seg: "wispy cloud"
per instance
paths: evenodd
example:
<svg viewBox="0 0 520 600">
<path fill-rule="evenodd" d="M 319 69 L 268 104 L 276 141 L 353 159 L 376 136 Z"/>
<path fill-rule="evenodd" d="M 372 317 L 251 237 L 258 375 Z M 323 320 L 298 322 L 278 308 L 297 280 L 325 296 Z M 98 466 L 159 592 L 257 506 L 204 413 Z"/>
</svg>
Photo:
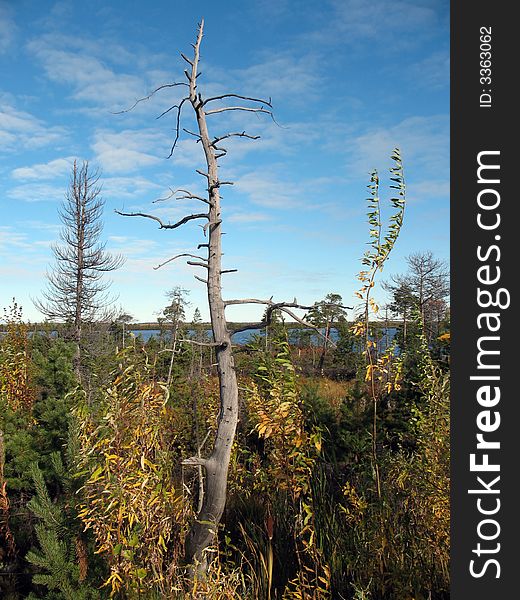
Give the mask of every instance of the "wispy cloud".
<svg viewBox="0 0 520 600">
<path fill-rule="evenodd" d="M 315 100 L 319 97 L 321 76 L 319 70 L 320 66 L 319 55 L 309 52 L 302 52 L 301 47 L 298 53 L 279 50 L 264 50 L 258 58 L 256 63 L 244 69 L 224 69 L 212 64 L 207 69 L 211 74 L 212 79 L 206 85 L 206 91 L 207 95 L 232 92 L 265 99 L 271 98 L 275 104 L 283 104 L 289 107 L 294 106 L 303 107 L 311 100 Z"/>
<path fill-rule="evenodd" d="M 7 249 L 18 248 L 18 249 L 22 248 L 26 250 L 30 249 L 31 245 L 28 239 L 28 235 L 15 230 L 12 226 L 0 226 L 0 249 L 3 251 Z"/>
<path fill-rule="evenodd" d="M 168 139 L 164 133 L 153 130 L 126 130 L 119 132 L 99 130 L 95 133 L 92 148 L 95 154 L 95 159 L 105 172 L 112 173 L 131 173 L 144 167 L 148 167 L 160 163 L 163 158 L 160 154 L 161 149 L 167 147 Z"/>
<path fill-rule="evenodd" d="M 325 212 L 334 211 L 337 206 L 336 202 L 329 199 L 328 191 L 330 185 L 337 186 L 341 178 L 327 177 L 301 177 L 292 180 L 288 174 L 279 174 L 276 168 L 271 168 L 260 171 L 249 171 L 235 178 L 234 193 L 247 195 L 253 204 L 271 209 L 286 210 L 297 208 L 302 212 L 315 211 Z"/>
<path fill-rule="evenodd" d="M 24 227 L 28 227 L 40 231 L 47 231 L 55 235 L 60 231 L 62 225 L 47 222 L 39 220 L 25 220 L 20 223 Z"/>
<path fill-rule="evenodd" d="M 158 197 L 164 191 L 164 187 L 145 177 L 144 176 L 126 176 L 104 177 L 101 178 L 103 196 L 108 200 L 149 200 L 151 201 Z"/>
<path fill-rule="evenodd" d="M 68 132 L 62 126 L 48 126 L 41 120 L 31 114 L 16 108 L 3 95 L 0 99 L 0 152 L 13 152 L 28 149 L 36 149 L 63 141 Z"/>
<path fill-rule="evenodd" d="M 26 184 L 18 185 L 8 190 L 6 194 L 7 198 L 11 200 L 29 202 L 58 202 L 63 200 L 65 195 L 65 191 L 64 187 L 56 186 L 48 184 L 38 183 L 28 183 Z"/>
<path fill-rule="evenodd" d="M 348 162 L 348 169 L 352 172 L 360 174 L 367 173 L 377 167 L 381 172 L 389 163 L 389 157 L 392 150 L 396 145 L 400 148 L 406 165 L 408 160 L 413 162 L 415 168 L 425 169 L 429 175 L 438 172 L 447 173 L 449 165 L 449 145 L 448 141 L 449 119 L 448 115 L 435 115 L 426 117 L 419 116 L 408 117 L 392 126 L 386 127 L 371 128 L 351 141 Z"/>
<path fill-rule="evenodd" d="M 29 167 L 22 167 L 14 169 L 11 174 L 14 179 L 27 180 L 35 179 L 39 180 L 46 179 L 51 179 L 65 175 L 69 172 L 74 161 L 74 157 L 70 156 L 65 158 L 56 159 L 46 163 L 37 164 Z"/>
<path fill-rule="evenodd" d="M 233 212 L 227 217 L 227 221 L 231 223 L 235 223 L 248 224 L 268 221 L 272 219 L 272 216 L 264 213 L 256 212 Z"/>
<path fill-rule="evenodd" d="M 418 62 L 411 67 L 409 74 L 413 81 L 426 88 L 432 90 L 438 90 L 448 86 L 450 79 L 450 60 L 449 51 L 438 51 Z"/>
<path fill-rule="evenodd" d="M 7 52 L 13 45 L 16 35 L 18 29 L 13 18 L 10 7 L 2 1 L 0 1 L 0 54 Z"/>
<path fill-rule="evenodd" d="M 96 116 L 129 108 L 133 102 L 148 95 L 154 88 L 166 83 L 164 70 L 150 67 L 155 57 L 147 53 L 137 56 L 129 51 L 123 46 L 106 37 L 94 40 L 86 37 L 75 37 L 58 33 L 49 33 L 28 42 L 27 48 L 42 64 L 46 75 L 50 81 L 72 87 L 71 97 L 80 103 L 76 109 L 91 115 Z M 134 114 L 147 114 L 157 109 L 153 102 L 142 102 L 135 107 Z M 175 90 L 169 95 L 176 97 Z"/>
<path fill-rule="evenodd" d="M 22 271 L 32 272 L 33 276 L 35 271 L 41 272 L 44 265 L 47 263 L 51 246 L 54 240 L 52 239 L 34 239 L 32 232 L 28 233 L 24 228 L 11 226 L 0 226 L 0 256 L 2 259 L 3 267 L 16 267 L 14 275 L 18 277 L 22 272 L 16 272 L 21 266 Z"/>
<path fill-rule="evenodd" d="M 28 48 L 43 64 L 46 75 L 51 81 L 61 84 L 71 85 L 73 89 L 72 97 L 77 100 L 85 101 L 106 107 L 107 111 L 128 103 L 130 99 L 144 95 L 143 83 L 139 78 L 132 75 L 117 74 L 97 58 L 83 51 L 70 50 L 71 38 L 49 34 L 29 42 Z"/>
<path fill-rule="evenodd" d="M 152 251 L 157 249 L 159 245 L 156 241 L 148 239 L 139 238 L 130 236 L 119 236 L 109 236 L 108 239 L 112 251 L 119 253 L 125 256 L 149 256 Z"/>
<path fill-rule="evenodd" d="M 246 194 L 252 203 L 260 206 L 277 209 L 290 209 L 302 204 L 302 196 L 303 190 L 299 185 L 285 181 L 280 180 L 272 174 L 260 174 L 256 172 L 249 172 L 238 178 L 235 182 L 235 187 L 238 192 Z"/>
<path fill-rule="evenodd" d="M 420 32 L 422 41 L 431 32 L 438 30 L 439 21 L 438 10 L 438 5 L 435 0 L 420 2 L 412 0 L 398 0 L 390 4 L 384 0 L 373 0 L 368 3 L 364 0 L 332 0 L 331 5 L 335 14 L 319 31 L 322 42 L 332 43 L 340 34 L 345 42 L 356 46 L 361 42 L 367 42 L 380 48 L 384 48 L 386 52 L 394 52 L 417 43 L 417 39 L 413 32 Z"/>
<path fill-rule="evenodd" d="M 449 198 L 450 190 L 450 183 L 448 179 L 444 180 L 430 180 L 414 182 L 411 183 L 407 186 L 408 190 L 408 198 L 413 201 L 421 201 L 422 199 L 437 198 Z"/>
</svg>

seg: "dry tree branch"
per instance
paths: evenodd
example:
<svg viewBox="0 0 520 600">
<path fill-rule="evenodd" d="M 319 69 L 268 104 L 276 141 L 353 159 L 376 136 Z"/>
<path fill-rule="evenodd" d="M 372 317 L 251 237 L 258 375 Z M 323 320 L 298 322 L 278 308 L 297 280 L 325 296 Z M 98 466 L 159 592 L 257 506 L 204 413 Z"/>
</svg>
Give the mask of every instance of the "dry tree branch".
<svg viewBox="0 0 520 600">
<path fill-rule="evenodd" d="M 203 226 L 202 227 L 204 236 L 206 236 L 207 231 L 209 227 L 213 225 L 214 226 L 220 225 L 222 222 L 222 220 L 218 220 L 216 221 L 209 221 Z"/>
<path fill-rule="evenodd" d="M 170 191 L 171 193 L 167 196 L 163 198 L 159 198 L 153 201 L 152 203 L 162 202 L 174 198 L 178 200 L 189 199 L 194 199 L 199 200 L 209 205 L 210 205 L 209 199 L 193 194 L 187 190 L 180 188 L 174 190 L 170 187 Z M 174 197 L 180 192 L 184 195 Z"/>
<path fill-rule="evenodd" d="M 210 102 L 232 97 L 241 99 L 261 104 L 264 104 L 272 108 L 271 98 L 268 100 L 251 97 L 246 96 L 233 93 L 225 94 L 213 97 L 208 98 L 202 102 L 202 106 L 204 106 Z M 208 112 L 205 113 L 208 114 Z"/>
<path fill-rule="evenodd" d="M 201 135 L 197 133 L 191 131 L 185 128 L 183 128 L 183 130 L 184 132 L 197 138 L 197 142 L 200 142 L 201 138 Z"/>
<path fill-rule="evenodd" d="M 209 267 L 207 263 L 203 263 L 194 261 L 188 261 L 185 263 L 191 266 L 197 266 L 209 269 Z M 204 258 L 203 260 L 205 260 Z"/>
<path fill-rule="evenodd" d="M 316 306 L 306 306 L 298 304 L 296 299 L 292 302 L 284 302 L 274 303 L 272 299 L 266 300 L 254 299 L 250 299 L 230 300 L 224 301 L 225 306 L 244 304 L 260 304 L 267 305 L 266 315 L 263 321 L 238 328 L 233 330 L 232 334 L 253 329 L 262 329 L 270 325 L 272 321 L 272 315 L 275 310 L 279 310 L 287 314 L 292 318 L 303 326 L 314 330 L 336 348 L 336 345 L 320 331 L 318 327 L 299 317 L 292 311 L 288 308 L 295 308 L 303 310 L 311 310 Z M 341 308 L 350 309 L 353 307 L 341 306 Z M 333 306 L 339 306 L 335 304 Z"/>
<path fill-rule="evenodd" d="M 236 269 L 222 269 L 222 257 L 221 202 L 220 187 L 233 184 L 229 181 L 220 181 L 217 158 L 225 154 L 225 149 L 217 146 L 220 141 L 234 136 L 254 139 L 258 137 L 239 132 L 213 138 L 209 134 L 206 118 L 208 114 L 217 114 L 229 111 L 238 111 L 269 114 L 274 121 L 270 101 L 236 94 L 225 94 L 204 100 L 197 89 L 198 68 L 204 23 L 201 19 L 192 57 L 180 56 L 191 67 L 184 72 L 189 84 L 189 94 L 161 115 L 176 111 L 174 140 L 169 155 L 169 159 L 177 147 L 181 133 L 181 118 L 187 99 L 194 109 L 199 134 L 182 129 L 202 144 L 206 169 L 195 171 L 207 179 L 207 200 L 196 196 L 185 190 L 180 190 L 185 199 L 198 199 L 208 204 L 208 212 L 190 215 L 173 224 L 165 223 L 157 216 L 140 212 L 132 213 L 116 212 L 123 216 L 139 216 L 155 220 L 161 229 L 173 229 L 191 220 L 206 219 L 202 229 L 209 243 L 198 245 L 208 249 L 207 259 L 185 253 L 173 257 L 164 264 L 185 255 L 196 260 L 186 262 L 194 266 L 201 266 L 207 269 L 207 278 L 193 276 L 207 286 L 210 315 L 214 342 L 221 348 L 216 352 L 216 363 L 218 367 L 220 403 L 220 415 L 217 420 L 214 445 L 209 457 L 205 460 L 200 455 L 184 460 L 182 465 L 197 466 L 202 481 L 202 465 L 206 468 L 203 490 L 203 500 L 199 507 L 198 516 L 193 522 L 186 540 L 186 560 L 189 565 L 190 576 L 204 571 L 207 565 L 207 552 L 214 542 L 216 531 L 225 507 L 228 469 L 239 413 L 238 390 L 232 350 L 231 333 L 225 318 L 225 304 L 222 298 L 221 274 L 236 271 Z M 215 108 L 205 111 L 206 104 L 229 98 L 236 98 L 243 101 L 246 106 L 224 106 L 217 104 Z M 267 302 L 253 300 L 253 302 L 268 304 L 267 317 L 271 318 L 273 309 L 287 307 L 301 307 L 296 303 L 275 303 L 271 300 Z M 180 192 L 171 190 L 173 197 Z M 228 304 L 239 303 L 230 300 Z"/>
<path fill-rule="evenodd" d="M 175 109 L 179 109 L 181 108 L 180 105 L 174 104 L 167 109 L 162 112 L 161 114 L 156 117 L 156 121 L 157 120 L 161 118 L 170 112 Z M 183 98 L 183 101 L 187 99 L 185 98 Z"/>
<path fill-rule="evenodd" d="M 148 100 L 159 91 L 166 88 L 170 88 L 178 86 L 188 86 L 188 84 L 184 82 L 175 82 L 171 84 L 164 84 L 158 87 L 146 96 L 138 99 L 130 108 L 115 112 L 111 113 L 116 115 L 123 114 L 131 111 L 140 103 L 144 101 Z"/>
<path fill-rule="evenodd" d="M 244 130 L 243 132 L 228 133 L 228 134 L 219 137 L 215 137 L 211 143 L 212 146 L 215 147 L 217 143 L 218 143 L 223 140 L 232 137 L 243 137 L 254 140 L 260 139 L 259 135 L 254 136 L 249 134 L 246 134 Z"/>
<path fill-rule="evenodd" d="M 205 115 L 216 114 L 229 111 L 236 111 L 234 110 L 242 111 L 258 113 L 262 113 L 269 114 L 272 118 L 272 111 L 263 108 L 259 108 L 238 106 L 231 106 L 229 107 L 224 107 L 208 110 L 210 111 L 205 111 Z"/>
<path fill-rule="evenodd" d="M 178 258 L 183 257 L 190 257 L 202 260 L 207 260 L 202 257 L 188 253 L 183 253 L 175 256 L 169 259 L 155 267 L 153 267 L 155 271 Z"/>
<path fill-rule="evenodd" d="M 209 220 L 209 215 L 205 213 L 194 214 L 186 216 L 177 222 L 173 224 L 168 223 L 166 224 L 159 218 L 153 215 L 138 212 L 134 213 L 126 213 L 116 210 L 114 211 L 121 216 L 132 217 L 141 217 L 148 218 L 154 220 L 159 223 L 160 229 L 174 229 L 192 220 L 204 218 Z"/>
<path fill-rule="evenodd" d="M 189 100 L 189 97 L 184 97 L 181 101 L 177 107 L 178 108 L 177 112 L 176 123 L 176 133 L 168 158 L 172 156 L 180 136 L 180 122 L 182 107 L 184 103 Z M 169 112 L 170 108 L 169 110 L 164 112 L 159 118 L 168 112 Z"/>
<path fill-rule="evenodd" d="M 255 299 L 249 298 L 250 299 L 230 300 L 224 301 L 224 306 L 246 304 L 260 304 L 267 305 L 266 315 L 263 321 L 234 329 L 232 334 L 253 329 L 261 329 L 271 324 L 272 320 L 272 315 L 275 310 L 280 310 L 285 309 L 288 307 L 298 308 L 304 310 L 310 310 L 312 307 L 301 305 L 296 302 L 273 302 L 272 299 L 266 300 Z M 293 315 L 290 315 L 302 324 L 309 327 L 314 328 L 314 326 Z"/>
<path fill-rule="evenodd" d="M 188 64 L 193 67 L 193 62 L 188 58 L 181 52 L 180 55 Z"/>
</svg>

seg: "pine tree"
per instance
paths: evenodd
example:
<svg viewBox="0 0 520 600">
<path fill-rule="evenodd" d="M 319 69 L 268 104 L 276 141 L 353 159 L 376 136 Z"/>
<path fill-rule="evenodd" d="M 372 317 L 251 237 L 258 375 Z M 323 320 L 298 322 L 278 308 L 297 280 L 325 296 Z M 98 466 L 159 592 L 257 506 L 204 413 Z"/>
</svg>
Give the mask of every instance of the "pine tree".
<svg viewBox="0 0 520 600">
<path fill-rule="evenodd" d="M 123 262 L 122 256 L 113 256 L 105 250 L 105 244 L 100 241 L 104 203 L 100 195 L 99 175 L 90 172 L 88 162 L 84 162 L 80 168 L 74 160 L 71 179 L 65 200 L 59 213 L 63 226 L 60 236 L 61 244 L 53 246 L 53 250 L 56 261 L 52 271 L 47 274 L 48 286 L 43 293 L 43 300 L 35 300 L 35 305 L 48 319 L 57 319 L 71 326 L 77 349 L 75 359 L 75 370 L 79 380 L 81 375 L 81 344 L 84 324 L 104 318 L 111 301 L 106 292 L 110 283 L 103 280 L 103 275 L 120 267 Z"/>
<path fill-rule="evenodd" d="M 29 552 L 26 557 L 27 561 L 36 567 L 38 571 L 33 577 L 33 583 L 47 588 L 48 593 L 43 597 L 47 599 L 80 600 L 94 600 L 102 597 L 99 591 L 90 583 L 87 544 L 81 533 L 81 523 L 75 514 L 75 485 L 66 470 L 59 453 L 53 453 L 52 459 L 56 474 L 63 486 L 65 498 L 57 501 L 52 500 L 45 482 L 43 472 L 35 462 L 30 468 L 36 494 L 27 504 L 39 521 L 35 528 L 39 548 Z M 39 598 L 32 593 L 30 598 Z"/>
</svg>

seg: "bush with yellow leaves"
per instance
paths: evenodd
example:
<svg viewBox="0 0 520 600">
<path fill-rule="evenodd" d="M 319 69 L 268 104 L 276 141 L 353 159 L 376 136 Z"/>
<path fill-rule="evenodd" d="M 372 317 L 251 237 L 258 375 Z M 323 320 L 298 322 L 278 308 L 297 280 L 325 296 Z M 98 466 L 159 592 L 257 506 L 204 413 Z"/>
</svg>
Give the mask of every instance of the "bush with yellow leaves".
<svg viewBox="0 0 520 600">
<path fill-rule="evenodd" d="M 182 551 L 185 525 L 189 510 L 183 498 L 181 483 L 174 480 L 174 466 L 180 462 L 171 453 L 172 440 L 169 436 L 168 388 L 154 380 L 152 367 L 140 351 L 129 349 L 120 355 L 122 363 L 111 387 L 106 390 L 102 407 L 94 408 L 80 403 L 75 413 L 79 423 L 80 457 L 79 469 L 86 478 L 79 515 L 86 528 L 93 531 L 97 544 L 97 552 L 104 556 L 110 567 L 110 575 L 104 584 L 111 588 L 111 597 L 122 590 L 130 598 L 150 591 L 171 598 L 176 590 L 175 581 Z"/>
</svg>

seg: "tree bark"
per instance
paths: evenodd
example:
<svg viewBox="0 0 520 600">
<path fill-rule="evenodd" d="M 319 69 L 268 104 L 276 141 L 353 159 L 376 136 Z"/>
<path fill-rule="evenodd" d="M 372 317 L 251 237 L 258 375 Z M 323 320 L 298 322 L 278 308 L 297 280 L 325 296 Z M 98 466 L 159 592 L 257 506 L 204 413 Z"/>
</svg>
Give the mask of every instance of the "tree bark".
<svg viewBox="0 0 520 600">
<path fill-rule="evenodd" d="M 199 459 L 206 472 L 206 484 L 202 507 L 189 533 L 186 546 L 186 559 L 200 573 L 205 572 L 208 562 L 207 551 L 214 543 L 217 530 L 226 502 L 228 468 L 238 419 L 238 389 L 231 343 L 231 336 L 228 330 L 225 314 L 225 306 L 222 296 L 221 276 L 222 267 L 220 182 L 218 176 L 218 167 L 215 149 L 210 140 L 203 103 L 196 92 L 196 79 L 200 45 L 203 33 L 203 23 L 200 24 L 190 79 L 190 102 L 195 112 L 201 141 L 206 159 L 209 203 L 209 233 L 207 268 L 207 289 L 211 323 L 215 344 L 220 396 L 220 411 L 215 441 L 211 455 L 206 459 Z M 195 457 L 190 461 L 197 462 Z"/>
<path fill-rule="evenodd" d="M 207 171 L 196 171 L 207 180 L 207 199 L 185 190 L 172 190 L 172 196 L 179 192 L 183 194 L 180 198 L 200 200 L 209 207 L 207 212 L 191 214 L 173 224 L 163 222 L 158 216 L 137 212 L 128 213 L 115 211 L 123 216 L 144 217 L 156 221 L 161 229 L 175 229 L 192 220 L 207 219 L 203 231 L 208 237 L 208 243 L 199 244 L 198 248 L 207 248 L 207 258 L 185 253 L 177 255 L 156 268 L 183 256 L 198 259 L 186 263 L 206 270 L 206 279 L 194 276 L 206 284 L 213 337 L 213 343 L 209 345 L 215 349 L 220 398 L 220 410 L 217 421 L 217 428 L 212 451 L 207 459 L 197 455 L 183 461 L 184 465 L 204 469 L 206 474 L 203 503 L 186 539 L 186 559 L 192 575 L 204 576 L 208 563 L 208 552 L 214 544 L 218 526 L 226 503 L 228 469 L 238 420 L 238 387 L 232 351 L 231 336 L 225 317 L 226 304 L 235 304 L 239 301 L 223 301 L 221 276 L 236 269 L 222 270 L 222 228 L 220 186 L 232 184 L 218 179 L 218 159 L 226 154 L 226 150 L 218 145 L 222 140 L 234 137 L 259 138 L 242 132 L 227 133 L 219 137 L 210 138 L 206 120 L 207 115 L 216 114 L 228 111 L 242 111 L 272 115 L 270 101 L 231 93 L 204 99 L 197 91 L 198 68 L 203 28 L 203 20 L 199 27 L 192 60 L 181 54 L 191 68 L 185 71 L 188 83 L 175 83 L 160 87 L 155 90 L 187 84 L 190 93 L 177 104 L 164 111 L 163 115 L 172 110 L 177 109 L 176 132 L 170 155 L 174 153 L 180 134 L 181 109 L 188 103 L 192 105 L 196 117 L 198 133 L 186 132 L 196 137 L 203 147 Z M 206 110 L 207 104 L 227 98 L 241 99 L 254 106 L 225 106 Z M 279 305 L 267 301 L 271 310 Z M 266 303 L 258 300 L 240 301 L 241 302 Z M 296 301 L 281 306 L 297 306 Z M 135 103 L 149 98 L 155 92 Z"/>
<path fill-rule="evenodd" d="M 81 177 L 78 179 L 77 162 L 74 160 L 73 169 L 72 194 L 75 204 L 76 229 L 77 243 L 77 266 L 75 300 L 74 331 L 74 339 L 76 347 L 73 359 L 73 365 L 77 381 L 81 383 L 81 352 L 83 291 L 84 247 L 85 220 L 84 207 L 82 200 Z M 87 174 L 85 171 L 85 199 L 88 195 Z"/>
</svg>

